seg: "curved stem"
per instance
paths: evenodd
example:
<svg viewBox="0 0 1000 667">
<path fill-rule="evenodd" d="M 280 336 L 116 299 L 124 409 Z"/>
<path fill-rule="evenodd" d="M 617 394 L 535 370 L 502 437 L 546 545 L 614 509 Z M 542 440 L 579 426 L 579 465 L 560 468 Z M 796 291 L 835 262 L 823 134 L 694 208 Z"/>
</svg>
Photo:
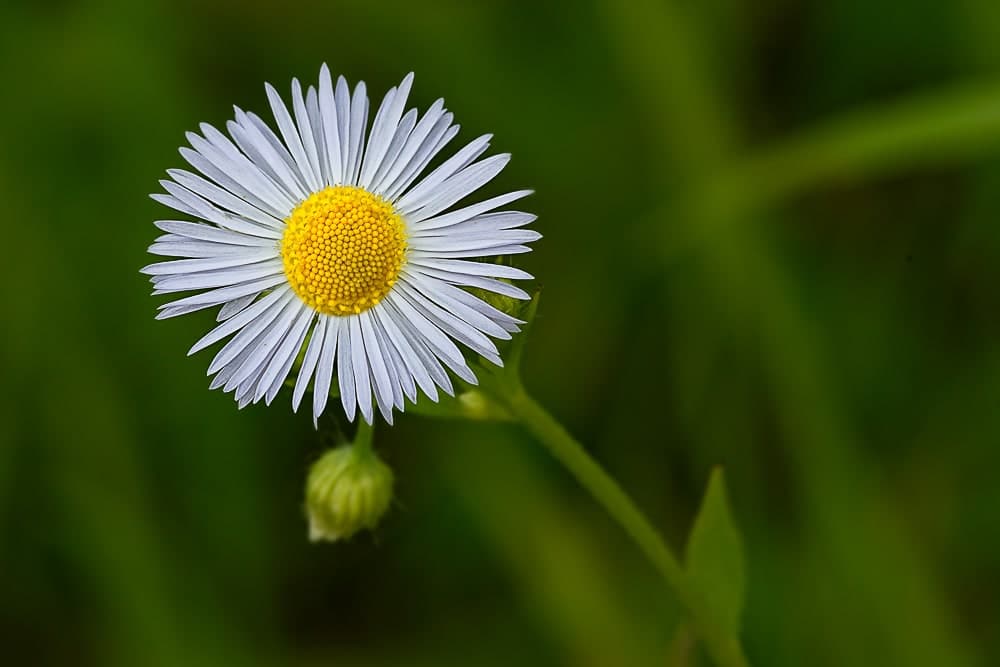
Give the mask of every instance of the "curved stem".
<svg viewBox="0 0 1000 667">
<path fill-rule="evenodd" d="M 698 635 L 716 664 L 722 667 L 748 667 L 748 662 L 743 653 L 737 638 L 724 632 L 712 618 L 702 598 L 691 586 L 678 560 L 653 526 L 619 485 L 551 415 L 519 386 L 515 384 L 504 398 L 512 413 L 576 478 L 621 526 L 660 573 L 686 610 Z"/>
</svg>

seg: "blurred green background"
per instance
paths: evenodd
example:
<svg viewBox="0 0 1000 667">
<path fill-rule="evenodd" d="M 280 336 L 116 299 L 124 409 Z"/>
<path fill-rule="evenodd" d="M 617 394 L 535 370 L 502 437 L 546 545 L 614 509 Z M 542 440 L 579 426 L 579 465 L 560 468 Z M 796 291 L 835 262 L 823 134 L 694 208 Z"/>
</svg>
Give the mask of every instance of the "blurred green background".
<svg viewBox="0 0 1000 667">
<path fill-rule="evenodd" d="M 238 413 L 231 396 L 207 391 L 207 352 L 188 359 L 184 352 L 213 322 L 208 312 L 159 323 L 140 268 L 164 209 L 147 198 L 166 168 L 183 166 L 176 149 L 200 120 L 223 125 L 234 104 L 267 115 L 264 80 L 287 92 L 291 76 L 314 82 L 321 61 L 380 95 L 412 68 L 417 75 L 412 101 L 423 108 L 442 95 L 463 127 L 460 139 L 495 132 L 494 149 L 515 157 L 490 193 L 531 186 L 542 240 L 524 261 L 546 292 L 525 358 L 526 383 L 630 492 L 679 551 L 713 464 L 725 465 L 733 508 L 745 539 L 749 573 L 743 640 L 755 665 L 1000 665 L 1000 129 L 1000 5 L 994 0 L 769 0 L 521 2 L 37 2 L 6 0 L 0 6 L 0 216 L 4 249 L 0 269 L 0 653 L 5 664 L 112 666 L 667 665 L 679 612 L 653 570 L 583 490 L 515 426 L 440 422 L 407 415 L 377 434 L 377 446 L 398 475 L 397 504 L 376 533 L 335 545 L 310 546 L 301 506 L 303 476 L 322 449 L 307 415 L 292 415 L 288 396 Z"/>
</svg>

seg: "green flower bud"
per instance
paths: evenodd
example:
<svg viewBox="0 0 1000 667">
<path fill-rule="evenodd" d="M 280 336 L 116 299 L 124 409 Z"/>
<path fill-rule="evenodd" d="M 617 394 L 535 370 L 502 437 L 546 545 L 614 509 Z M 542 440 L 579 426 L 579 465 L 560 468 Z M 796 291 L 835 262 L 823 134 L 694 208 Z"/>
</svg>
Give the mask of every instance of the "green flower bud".
<svg viewBox="0 0 1000 667">
<path fill-rule="evenodd" d="M 311 541 L 333 541 L 349 538 L 361 530 L 374 528 L 388 509 L 392 499 L 394 477 L 390 468 L 380 460 L 369 445 L 344 445 L 328 451 L 311 468 L 306 485 L 306 507 L 308 514 Z"/>
<path fill-rule="evenodd" d="M 518 299 L 479 288 L 469 288 L 468 291 L 499 310 L 516 318 L 522 318 L 529 302 Z M 499 280 L 508 284 L 514 284 L 509 280 L 501 278 Z"/>
<path fill-rule="evenodd" d="M 508 410 L 502 405 L 477 389 L 473 389 L 457 394 L 457 404 L 459 408 L 457 415 L 467 419 L 509 421 L 513 418 Z"/>
</svg>

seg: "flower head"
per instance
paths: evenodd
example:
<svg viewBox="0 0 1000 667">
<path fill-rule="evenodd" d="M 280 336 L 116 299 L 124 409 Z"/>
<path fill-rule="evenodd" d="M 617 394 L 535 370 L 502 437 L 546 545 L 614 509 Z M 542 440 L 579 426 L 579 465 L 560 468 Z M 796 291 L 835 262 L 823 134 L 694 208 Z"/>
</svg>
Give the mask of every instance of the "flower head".
<svg viewBox="0 0 1000 667">
<path fill-rule="evenodd" d="M 470 292 L 472 288 L 519 300 L 529 296 L 510 281 L 532 278 L 518 269 L 477 259 L 528 252 L 539 234 L 525 228 L 536 216 L 499 209 L 531 193 L 525 189 L 453 208 L 492 179 L 507 165 L 509 154 L 478 158 L 489 148 L 490 134 L 475 139 L 425 175 L 428 165 L 459 132 L 439 99 L 421 117 L 415 109 L 405 110 L 413 74 L 386 94 L 369 127 L 369 102 L 363 81 L 351 91 L 343 76 L 335 83 L 324 64 L 317 89 L 292 82 L 290 110 L 272 86 L 265 86 L 278 134 L 258 116 L 238 109 L 227 125 L 229 137 L 206 123 L 179 152 L 198 173 L 174 168 L 161 183 L 166 192 L 152 197 L 195 220 L 162 220 L 155 224 L 164 232 L 149 249 L 152 254 L 180 258 L 145 266 L 157 294 L 196 292 L 160 307 L 159 319 L 219 306 L 219 324 L 192 347 L 191 354 L 229 337 L 210 364 L 211 387 L 233 391 L 240 407 L 264 399 L 269 405 L 301 358 L 291 399 L 295 410 L 312 382 L 314 421 L 325 409 L 335 373 L 344 410 L 352 421 L 358 411 L 371 424 L 375 405 L 388 421 L 421 391 L 436 402 L 439 389 L 454 394 L 449 372 L 474 385 L 477 380 L 456 342 L 497 365 L 503 365 L 493 339 L 508 339 L 524 323 Z"/>
</svg>

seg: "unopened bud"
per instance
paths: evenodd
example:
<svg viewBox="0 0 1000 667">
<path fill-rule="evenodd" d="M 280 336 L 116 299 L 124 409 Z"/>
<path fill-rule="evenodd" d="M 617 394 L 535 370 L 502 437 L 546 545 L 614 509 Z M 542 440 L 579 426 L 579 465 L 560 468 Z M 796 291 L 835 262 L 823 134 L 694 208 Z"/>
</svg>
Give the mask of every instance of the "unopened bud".
<svg viewBox="0 0 1000 667">
<path fill-rule="evenodd" d="M 459 408 L 458 416 L 468 419 L 485 420 L 510 421 L 512 418 L 510 412 L 502 405 L 477 389 L 472 389 L 458 394 L 457 401 Z"/>
<path fill-rule="evenodd" d="M 492 306 L 512 317 L 521 318 L 525 312 L 529 302 L 514 298 L 510 296 L 478 288 L 469 288 L 470 292 Z M 498 281 L 510 284 L 514 284 L 509 280 L 501 278 Z"/>
<path fill-rule="evenodd" d="M 388 509 L 392 499 L 394 477 L 390 468 L 368 446 L 344 445 L 328 451 L 312 466 L 307 480 L 306 499 L 311 541 L 333 541 L 349 538 L 361 530 L 374 528 Z"/>
</svg>

